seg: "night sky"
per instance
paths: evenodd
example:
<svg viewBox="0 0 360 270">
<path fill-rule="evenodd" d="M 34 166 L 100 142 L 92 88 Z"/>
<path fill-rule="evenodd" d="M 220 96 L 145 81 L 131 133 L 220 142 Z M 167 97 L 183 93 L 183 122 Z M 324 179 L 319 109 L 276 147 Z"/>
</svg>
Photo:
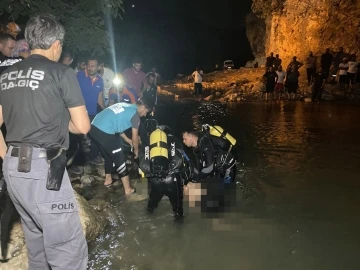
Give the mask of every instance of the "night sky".
<svg viewBox="0 0 360 270">
<path fill-rule="evenodd" d="M 198 0 L 125 0 L 126 14 L 123 15 L 123 20 L 114 21 L 115 45 L 119 69 L 129 66 L 134 55 L 138 55 L 143 58 L 145 72 L 153 66 L 158 68 L 159 73 L 171 79 L 176 73 L 190 73 L 197 65 L 206 70 L 212 70 L 216 63 L 220 64 L 225 60 L 230 59 L 234 60 L 236 66 L 243 65 L 252 58 L 251 50 L 246 37 L 245 22 L 245 16 L 250 11 L 252 0 L 226 0 L 220 1 Z"/>
<path fill-rule="evenodd" d="M 115 42 L 117 72 L 122 72 L 124 68 L 131 66 L 133 56 L 140 56 L 143 60 L 143 69 L 146 73 L 153 67 L 157 67 L 159 74 L 168 79 L 173 79 L 175 75 L 179 73 L 188 74 L 194 70 L 196 66 L 201 67 L 205 72 L 213 70 L 216 64 L 222 65 L 223 61 L 232 59 L 237 67 L 245 65 L 246 61 L 252 59 L 251 49 L 246 37 L 245 16 L 250 12 L 252 0 L 224 0 L 220 1 L 198 0 L 124 0 L 125 14 L 122 14 L 122 19 L 118 18 L 113 21 L 113 30 Z M 112 56 L 108 56 L 107 63 L 113 68 Z M 16 21 L 21 24 L 26 23 L 25 18 L 20 18 Z"/>
</svg>

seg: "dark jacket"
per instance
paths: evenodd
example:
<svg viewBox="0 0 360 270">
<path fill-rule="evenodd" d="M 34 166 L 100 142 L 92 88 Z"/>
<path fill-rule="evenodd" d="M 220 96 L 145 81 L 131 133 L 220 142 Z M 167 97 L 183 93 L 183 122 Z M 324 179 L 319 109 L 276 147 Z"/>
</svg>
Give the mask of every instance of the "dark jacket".
<svg viewBox="0 0 360 270">
<path fill-rule="evenodd" d="M 231 151 L 230 144 L 227 140 L 220 137 L 211 136 L 211 135 L 205 133 L 199 135 L 198 142 L 198 147 L 194 151 L 195 158 L 196 160 L 194 166 L 194 173 L 193 178 L 195 181 L 210 177 L 221 177 L 222 173 L 228 168 L 229 168 L 235 164 L 236 160 L 233 152 Z"/>
<path fill-rule="evenodd" d="M 10 66 L 18 62 L 23 60 L 24 59 L 23 57 L 11 58 L 13 57 L 8 57 L 4 55 L 0 52 L 0 74 L 1 74 Z"/>
</svg>

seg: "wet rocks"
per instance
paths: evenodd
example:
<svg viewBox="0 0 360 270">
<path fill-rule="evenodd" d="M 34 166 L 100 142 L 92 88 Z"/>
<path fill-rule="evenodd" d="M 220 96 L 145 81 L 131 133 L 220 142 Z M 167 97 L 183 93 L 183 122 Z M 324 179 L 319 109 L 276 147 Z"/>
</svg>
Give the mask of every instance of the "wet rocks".
<svg viewBox="0 0 360 270">
<path fill-rule="evenodd" d="M 95 170 L 94 166 L 90 164 L 86 164 L 83 168 L 84 173 L 86 174 L 90 174 Z"/>
<path fill-rule="evenodd" d="M 91 207 L 96 211 L 98 212 L 102 212 L 105 208 L 109 207 L 109 203 L 104 200 L 97 198 L 95 198 L 88 201 L 88 202 Z"/>
<path fill-rule="evenodd" d="M 80 180 L 81 184 L 84 186 L 91 186 L 91 185 L 95 180 L 96 179 L 92 176 L 88 174 L 86 174 L 82 176 Z"/>
<path fill-rule="evenodd" d="M 10 234 L 10 241 L 8 245 L 8 250 L 6 258 L 1 259 L 5 259 L 10 261 L 7 263 L 0 263 L 1 267 L 1 269 L 5 270 L 16 269 L 27 269 L 27 252 L 26 248 L 24 235 L 21 224 L 22 223 L 18 222 L 14 224 Z M 1 252 L 1 247 L 0 250 Z"/>
<path fill-rule="evenodd" d="M 104 229 L 106 225 L 106 222 L 100 218 L 99 217 L 98 213 L 92 208 L 86 200 L 76 193 L 75 192 L 75 196 L 79 205 L 79 211 L 81 223 L 87 240 L 90 241 L 95 239 Z"/>
</svg>

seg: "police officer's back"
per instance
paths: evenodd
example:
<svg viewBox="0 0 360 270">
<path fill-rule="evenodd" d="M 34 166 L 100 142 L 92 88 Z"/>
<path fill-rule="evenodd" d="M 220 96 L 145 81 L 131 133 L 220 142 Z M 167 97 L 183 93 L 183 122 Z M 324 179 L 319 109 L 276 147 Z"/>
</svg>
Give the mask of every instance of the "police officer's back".
<svg viewBox="0 0 360 270">
<path fill-rule="evenodd" d="M 25 30 L 25 37 L 32 51 L 31 56 L 5 70 L 0 78 L 0 124 L 5 123 L 7 128 L 7 137 L 8 149 L 4 148 L 0 136 L 0 154 L 4 161 L 3 171 L 10 196 L 21 217 L 26 242 L 28 249 L 29 269 L 48 269 L 49 265 L 53 269 L 86 269 L 87 263 L 87 244 L 82 230 L 78 213 L 78 207 L 68 175 L 65 169 L 66 163 L 66 150 L 69 145 L 69 137 L 68 132 L 86 134 L 90 128 L 90 122 L 85 109 L 84 102 L 77 80 L 73 71 L 67 66 L 57 63 L 61 54 L 65 31 L 62 25 L 52 15 L 42 15 L 33 17 L 29 20 Z"/>
</svg>

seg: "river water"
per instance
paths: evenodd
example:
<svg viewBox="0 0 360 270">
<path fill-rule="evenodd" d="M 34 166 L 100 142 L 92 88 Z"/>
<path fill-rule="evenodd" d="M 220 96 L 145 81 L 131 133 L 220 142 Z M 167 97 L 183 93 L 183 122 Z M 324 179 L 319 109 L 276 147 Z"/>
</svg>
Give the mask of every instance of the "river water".
<svg viewBox="0 0 360 270">
<path fill-rule="evenodd" d="M 204 123 L 216 123 L 225 128 L 240 142 L 242 147 L 241 162 L 238 167 L 237 207 L 222 220 L 211 220 L 189 210 L 183 224 L 173 223 L 169 200 L 163 199 L 153 217 L 145 214 L 146 200 L 127 201 L 117 191 L 108 193 L 107 200 L 111 203 L 112 221 L 104 233 L 89 245 L 89 269 L 130 269 L 153 270 L 213 269 L 272 270 L 303 270 L 360 269 L 358 257 L 360 253 L 360 195 L 360 124 L 360 107 L 350 104 L 337 104 L 333 103 L 311 104 L 300 102 L 251 103 L 235 104 L 201 103 L 189 100 L 182 100 L 175 102 L 169 102 L 157 110 L 159 123 L 168 125 L 180 136 L 182 129 L 192 125 L 198 126 Z"/>
</svg>

